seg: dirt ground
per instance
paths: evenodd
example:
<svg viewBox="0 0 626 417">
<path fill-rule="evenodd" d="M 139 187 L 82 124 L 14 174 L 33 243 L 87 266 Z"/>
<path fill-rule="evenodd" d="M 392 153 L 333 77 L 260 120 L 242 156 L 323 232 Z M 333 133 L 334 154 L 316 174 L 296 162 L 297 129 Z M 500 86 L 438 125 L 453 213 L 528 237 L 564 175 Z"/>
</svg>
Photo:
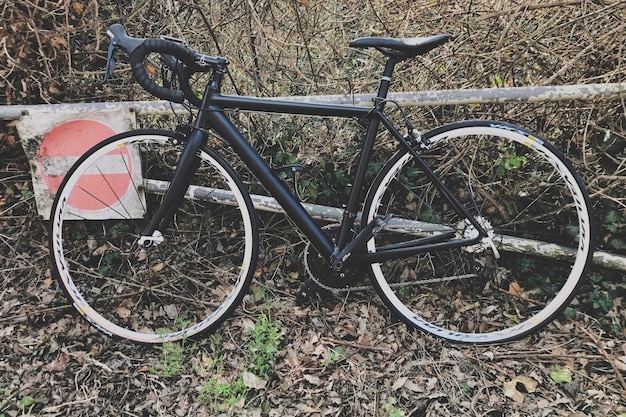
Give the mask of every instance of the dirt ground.
<svg viewBox="0 0 626 417">
<path fill-rule="evenodd" d="M 45 223 L 37 216 L 27 164 L 18 147 L 3 153 L 0 195 L 0 268 L 3 278 L 0 288 L 0 416 L 198 416 L 221 415 L 266 416 L 561 416 L 626 416 L 626 339 L 603 335 L 601 319 L 582 314 L 583 308 L 574 301 L 574 319 L 562 316 L 539 333 L 517 342 L 499 346 L 461 346 L 440 341 L 410 330 L 392 319 L 372 290 L 352 293 L 345 296 L 315 297 L 307 307 L 297 307 L 293 297 L 299 286 L 298 258 L 303 244 L 285 238 L 293 234 L 289 228 L 272 226 L 263 239 L 264 260 L 248 297 L 217 334 L 197 342 L 188 341 L 176 351 L 112 341 L 88 326 L 67 303 L 60 289 L 51 278 L 48 262 Z M 269 317 L 284 333 L 272 362 L 271 376 L 262 387 L 249 388 L 246 398 L 231 402 L 226 391 L 209 398 L 203 390 L 212 377 L 231 383 L 246 370 L 246 331 L 263 317 Z M 611 314 L 621 314 L 623 301 L 616 298 Z M 166 365 L 177 365 L 173 372 L 163 372 Z"/>
</svg>

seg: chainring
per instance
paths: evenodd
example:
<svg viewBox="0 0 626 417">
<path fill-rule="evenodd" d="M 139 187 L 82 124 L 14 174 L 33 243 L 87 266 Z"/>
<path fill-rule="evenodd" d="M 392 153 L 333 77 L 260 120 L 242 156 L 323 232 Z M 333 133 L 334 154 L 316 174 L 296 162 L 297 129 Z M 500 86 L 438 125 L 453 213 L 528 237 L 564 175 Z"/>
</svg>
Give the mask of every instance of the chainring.
<svg viewBox="0 0 626 417">
<path fill-rule="evenodd" d="M 317 251 L 308 241 L 304 249 L 304 265 L 309 276 L 313 280 L 322 288 L 330 290 L 349 290 L 358 282 L 364 279 L 367 275 L 367 270 L 363 267 L 350 267 L 341 272 L 334 271 L 326 260 Z M 335 241 L 340 227 L 336 223 L 322 227 L 325 234 Z"/>
</svg>

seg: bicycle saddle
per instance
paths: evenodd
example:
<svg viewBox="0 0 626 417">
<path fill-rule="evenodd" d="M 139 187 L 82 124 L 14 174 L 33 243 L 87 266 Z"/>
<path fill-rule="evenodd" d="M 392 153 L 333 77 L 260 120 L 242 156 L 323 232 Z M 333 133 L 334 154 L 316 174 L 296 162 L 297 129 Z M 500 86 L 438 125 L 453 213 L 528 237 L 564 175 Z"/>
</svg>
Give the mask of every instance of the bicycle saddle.
<svg viewBox="0 0 626 417">
<path fill-rule="evenodd" d="M 349 47 L 362 48 L 374 47 L 387 56 L 399 59 L 405 59 L 412 58 L 418 55 L 423 55 L 436 47 L 441 45 L 448 41 L 449 35 L 442 34 L 426 37 L 402 38 L 370 37 L 361 37 L 349 43 Z"/>
</svg>

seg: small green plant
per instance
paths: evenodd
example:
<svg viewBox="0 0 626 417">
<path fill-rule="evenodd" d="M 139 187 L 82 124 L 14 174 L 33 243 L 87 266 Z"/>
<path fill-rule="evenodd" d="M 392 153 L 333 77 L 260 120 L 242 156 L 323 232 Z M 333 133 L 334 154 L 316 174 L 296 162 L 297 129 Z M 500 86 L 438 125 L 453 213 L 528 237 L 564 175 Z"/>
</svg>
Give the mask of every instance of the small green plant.
<svg viewBox="0 0 626 417">
<path fill-rule="evenodd" d="M 463 392 L 469 399 L 473 398 L 473 391 L 471 387 L 466 383 L 462 383 L 461 386 L 460 386 Z"/>
<path fill-rule="evenodd" d="M 151 370 L 164 378 L 168 378 L 177 375 L 181 372 L 184 360 L 185 344 L 186 339 L 183 337 L 182 341 L 164 343 L 163 345 L 153 347 L 161 352 L 162 356 L 159 360 L 157 367 Z M 178 317 L 175 323 L 178 328 L 183 329 L 189 325 L 190 321 Z"/>
<path fill-rule="evenodd" d="M 507 85 L 500 75 L 500 74 L 497 73 L 492 76 L 490 76 L 490 80 L 491 88 L 503 88 L 507 86 Z"/>
<path fill-rule="evenodd" d="M 108 231 L 110 237 L 112 238 L 116 238 L 128 232 L 131 226 L 126 223 L 122 222 L 114 224 Z"/>
<path fill-rule="evenodd" d="M 613 298 L 610 292 L 596 287 L 591 290 L 589 294 L 589 300 L 592 304 L 592 308 L 603 313 L 608 313 L 613 305 Z"/>
<path fill-rule="evenodd" d="M 155 349 L 160 350 L 163 356 L 159 359 L 158 366 L 152 370 L 165 379 L 179 374 L 182 368 L 182 364 L 183 362 L 185 349 L 184 342 L 169 342 L 159 346 L 155 346 Z"/>
<path fill-rule="evenodd" d="M 0 409 L 3 409 L 5 407 L 6 403 L 4 401 L 0 401 Z M 5 393 L 5 389 L 4 388 L 0 388 L 0 395 L 3 395 Z M 0 413 L 0 417 L 5 417 L 5 415 L 4 413 Z"/>
<path fill-rule="evenodd" d="M 25 396 L 19 400 L 17 404 L 18 408 L 19 408 L 24 412 L 27 408 L 31 406 L 35 403 L 35 399 L 31 396 Z"/>
<path fill-rule="evenodd" d="M 345 355 L 346 351 L 344 347 L 340 346 L 337 347 L 333 349 L 330 349 L 328 356 L 324 364 L 325 367 L 329 367 L 335 364 L 341 360 Z"/>
<path fill-rule="evenodd" d="M 503 176 L 507 171 L 512 171 L 518 169 L 524 165 L 527 161 L 527 157 L 524 155 L 518 155 L 516 150 L 502 144 L 498 146 L 498 150 L 501 154 L 501 156 L 497 162 L 495 166 L 496 170 L 496 176 L 499 178 Z"/>
<path fill-rule="evenodd" d="M 607 231 L 611 232 L 611 236 L 608 240 L 608 244 L 612 249 L 619 250 L 626 250 L 626 240 L 623 236 L 625 235 L 624 231 L 626 231 L 626 215 L 623 214 L 616 210 L 609 210 L 606 214 L 603 220 L 603 226 Z"/>
<path fill-rule="evenodd" d="M 232 383 L 225 381 L 221 381 L 216 377 L 211 377 L 202 388 L 201 393 L 198 398 L 199 401 L 205 404 L 209 404 L 214 409 L 218 410 L 222 408 L 221 405 L 231 406 L 236 403 L 246 398 L 249 389 L 245 384 L 241 377 Z"/>
<path fill-rule="evenodd" d="M 207 368 L 202 370 L 211 370 L 215 369 L 220 362 L 222 358 L 223 350 L 223 345 L 221 335 L 221 333 L 217 332 L 209 335 L 209 346 L 212 351 L 212 355 L 208 359 L 205 365 Z M 200 372 L 201 368 L 195 370 Z"/>
<path fill-rule="evenodd" d="M 606 314 L 613 306 L 615 285 L 602 274 L 597 272 L 595 272 L 589 275 L 589 279 L 593 284 L 591 289 L 588 293 L 588 299 L 592 306 L 593 310 Z"/>
<path fill-rule="evenodd" d="M 244 358 L 246 365 L 245 370 L 234 378 L 229 380 L 222 376 L 224 372 L 217 357 L 210 361 L 211 366 L 215 366 L 214 375 L 209 378 L 202 388 L 198 400 L 216 410 L 221 410 L 245 399 L 250 391 L 254 389 L 262 389 L 271 375 L 274 365 L 275 357 L 284 334 L 284 330 L 277 321 L 273 321 L 266 315 L 261 315 L 255 326 L 244 334 L 247 338 L 244 344 Z M 219 342 L 215 338 L 214 356 L 219 355 Z"/>
<path fill-rule="evenodd" d="M 28 200 L 32 198 L 34 195 L 34 193 L 30 190 L 21 190 L 22 199 L 24 200 Z"/>
<path fill-rule="evenodd" d="M 412 288 L 409 286 L 404 286 L 406 287 L 401 287 L 398 291 L 399 296 L 402 297 L 408 297 L 412 292 Z"/>
<path fill-rule="evenodd" d="M 618 305 L 616 306 L 615 301 L 619 299 L 626 290 L 626 283 L 621 282 L 621 274 L 609 271 L 596 271 L 588 275 L 588 280 L 589 284 L 584 286 L 583 290 L 580 291 L 581 297 L 594 317 L 604 316 L 605 320 L 599 320 L 596 324 L 601 326 L 611 334 L 619 337 L 623 335 L 626 324 L 622 315 L 617 313 Z"/>
<path fill-rule="evenodd" d="M 247 333 L 250 338 L 247 344 L 247 351 L 249 359 L 249 370 L 262 378 L 267 377 L 273 365 L 276 352 L 284 334 L 284 331 L 277 322 L 271 321 L 267 315 L 263 314 L 255 325 L 255 327 Z"/>
<path fill-rule="evenodd" d="M 405 414 L 404 411 L 396 407 L 397 401 L 395 397 L 389 397 L 386 402 L 382 405 L 383 410 L 387 413 L 388 417 L 404 417 Z"/>
</svg>

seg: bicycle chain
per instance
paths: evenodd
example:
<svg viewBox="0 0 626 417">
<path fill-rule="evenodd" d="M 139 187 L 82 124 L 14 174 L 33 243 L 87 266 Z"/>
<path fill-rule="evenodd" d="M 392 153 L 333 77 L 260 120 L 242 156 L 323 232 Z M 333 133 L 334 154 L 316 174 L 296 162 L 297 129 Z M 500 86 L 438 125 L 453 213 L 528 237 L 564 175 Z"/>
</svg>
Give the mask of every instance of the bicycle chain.
<svg viewBox="0 0 626 417">
<path fill-rule="evenodd" d="M 331 292 L 331 293 L 336 294 L 353 291 L 364 291 L 373 288 L 373 285 L 351 286 L 344 288 L 331 287 L 331 286 L 325 284 L 315 277 L 309 268 L 306 254 L 310 247 L 310 243 L 307 242 L 304 252 L 305 253 L 304 260 L 304 265 L 308 276 L 321 288 Z M 445 282 L 476 277 L 476 274 L 465 274 L 463 275 L 459 275 L 446 277 L 421 280 L 409 282 L 393 283 L 388 283 L 389 287 L 393 288 L 411 285 L 422 285 L 440 282 Z"/>
</svg>

